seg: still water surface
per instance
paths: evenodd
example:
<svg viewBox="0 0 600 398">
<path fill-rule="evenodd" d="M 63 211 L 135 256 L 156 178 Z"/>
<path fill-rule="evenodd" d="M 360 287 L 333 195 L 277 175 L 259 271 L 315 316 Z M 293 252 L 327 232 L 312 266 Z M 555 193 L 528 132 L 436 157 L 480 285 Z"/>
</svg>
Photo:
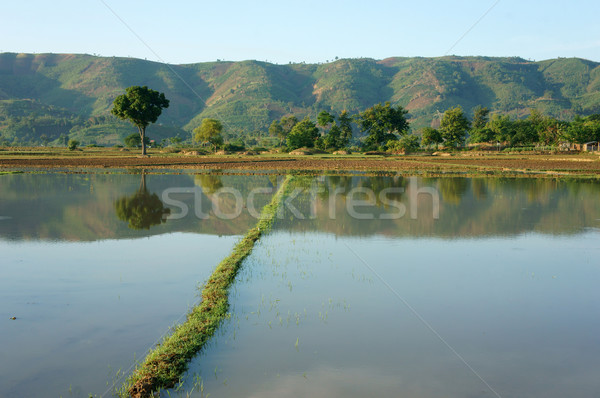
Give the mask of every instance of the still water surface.
<svg viewBox="0 0 600 398">
<path fill-rule="evenodd" d="M 194 359 L 180 394 L 196 396 L 320 396 L 493 397 L 590 397 L 599 393 L 600 355 L 600 294 L 597 289 L 600 259 L 600 187 L 594 182 L 541 179 L 425 178 L 338 176 L 300 179 L 297 187 L 313 189 L 299 192 L 288 204 L 285 212 L 245 262 L 232 293 L 232 316 L 203 354 Z M 0 396 L 99 396 L 110 390 L 120 368 L 125 373 L 197 300 L 197 288 L 255 220 L 248 210 L 247 200 L 252 189 L 265 188 L 256 197 L 257 209 L 269 200 L 268 190 L 278 183 L 274 176 L 45 174 L 0 176 L 0 312 L 3 343 L 0 347 Z M 236 197 L 219 193 L 224 187 L 238 192 L 243 203 L 238 218 L 216 217 L 215 213 L 236 213 Z M 172 188 L 200 189 L 196 193 L 162 194 Z M 190 212 L 182 217 L 182 202 Z"/>
<path fill-rule="evenodd" d="M 430 196 L 420 197 L 417 217 L 386 220 L 378 216 L 389 211 L 383 206 L 361 207 L 361 214 L 375 213 L 373 219 L 361 220 L 347 216 L 347 195 L 333 200 L 336 218 L 332 220 L 330 195 L 300 197 L 297 208 L 303 216 L 312 212 L 314 218 L 299 219 L 289 212 L 260 243 L 245 264 L 232 296 L 234 316 L 207 351 L 194 360 L 180 394 L 184 396 L 272 397 L 324 396 L 331 397 L 589 397 L 599 394 L 600 354 L 600 291 L 596 288 L 600 275 L 600 206 L 598 186 L 587 182 L 559 182 L 548 180 L 463 179 L 418 180 L 419 187 L 434 187 L 440 196 L 439 218 L 434 220 Z M 322 179 L 328 193 L 342 182 L 349 189 L 368 186 L 376 192 L 391 186 L 410 188 L 408 180 L 387 178 L 352 178 L 345 181 Z M 410 208 L 409 194 L 396 198 Z"/>
<path fill-rule="evenodd" d="M 22 174 L 0 176 L 0 336 L 0 397 L 66 397 L 111 396 L 111 386 L 121 380 L 118 376 L 127 371 L 178 321 L 182 321 L 189 307 L 197 303 L 198 293 L 197 286 L 205 281 L 219 262 L 228 255 L 241 234 L 256 222 L 246 212 L 235 220 L 187 218 L 162 222 L 161 192 L 169 188 L 200 188 L 208 194 L 223 183 L 235 186 L 245 194 L 252 184 L 263 185 L 269 181 L 265 177 L 245 178 L 226 176 L 215 179 L 205 175 L 116 175 Z M 201 203 L 208 213 L 212 202 L 203 194 Z M 188 194 L 178 198 L 193 206 L 194 199 Z M 257 208 L 269 198 L 257 198 Z"/>
</svg>

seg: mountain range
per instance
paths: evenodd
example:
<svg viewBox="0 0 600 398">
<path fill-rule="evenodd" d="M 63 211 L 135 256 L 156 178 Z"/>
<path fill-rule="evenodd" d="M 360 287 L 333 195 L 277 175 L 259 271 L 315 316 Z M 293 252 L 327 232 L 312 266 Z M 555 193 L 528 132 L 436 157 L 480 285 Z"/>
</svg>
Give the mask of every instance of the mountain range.
<svg viewBox="0 0 600 398">
<path fill-rule="evenodd" d="M 300 119 L 307 115 L 314 119 L 320 110 L 359 112 L 377 103 L 389 101 L 407 108 L 413 129 L 432 125 L 446 109 L 460 104 L 469 115 L 478 104 L 515 117 L 525 117 L 533 107 L 545 114 L 568 120 L 576 114 L 600 113 L 600 63 L 576 58 L 561 58 L 536 62 L 520 58 L 468 57 L 449 56 L 434 58 L 341 59 L 321 64 L 291 64 L 281 65 L 255 61 L 230 62 L 226 61 L 173 65 L 138 59 L 71 54 L 30 54 L 0 53 L 0 138 L 7 142 L 50 142 L 68 137 L 81 139 L 85 143 L 110 144 L 121 143 L 122 138 L 137 130 L 109 115 L 113 99 L 131 85 L 147 86 L 164 93 L 171 103 L 148 133 L 152 138 L 160 139 L 178 135 L 185 140 L 204 117 L 220 118 L 230 134 L 235 135 L 266 131 L 272 120 L 293 113 Z"/>
</svg>

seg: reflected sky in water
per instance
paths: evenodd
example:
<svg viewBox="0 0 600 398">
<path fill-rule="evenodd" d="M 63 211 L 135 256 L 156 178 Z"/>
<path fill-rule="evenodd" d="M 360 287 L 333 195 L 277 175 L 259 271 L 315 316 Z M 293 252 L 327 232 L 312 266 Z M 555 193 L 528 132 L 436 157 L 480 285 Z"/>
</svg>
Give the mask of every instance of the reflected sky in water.
<svg viewBox="0 0 600 398">
<path fill-rule="evenodd" d="M 471 397 L 493 395 L 351 250 L 355 251 L 504 397 L 587 397 L 597 393 L 595 378 L 600 371 L 597 311 L 600 301 L 594 282 L 598 280 L 600 210 L 599 185 L 592 181 L 536 179 L 331 176 L 296 179 L 298 191 L 247 260 L 232 293 L 232 317 L 203 354 L 194 361 L 186 383 L 186 393 L 194 387 L 194 376 L 200 375 L 210 396 L 350 396 Z M 4 343 L 0 349 L 0 391 L 9 396 L 70 396 L 102 394 L 120 369 L 127 370 L 196 300 L 197 288 L 256 220 L 249 199 L 257 210 L 267 203 L 279 179 L 274 175 L 179 174 L 175 175 L 107 174 L 49 174 L 0 175 L 0 298 Z"/>
<path fill-rule="evenodd" d="M 565 237 L 555 237 L 531 233 L 509 238 L 502 237 L 473 239 L 342 237 L 321 233 L 277 231 L 263 239 L 245 265 L 233 294 L 234 317 L 207 351 L 195 360 L 187 376 L 186 393 L 192 390 L 195 380 L 203 379 L 205 393 L 227 397 L 266 396 L 294 397 L 302 396 L 358 397 L 367 396 L 448 397 L 485 397 L 494 395 L 436 335 L 407 307 L 406 302 L 503 397 L 589 397 L 597 393 L 597 376 L 600 371 L 599 318 L 595 315 L 600 307 L 600 294 L 596 286 L 600 273 L 597 260 L 600 256 L 599 232 L 591 232 Z M 367 262 L 367 267 L 352 251 Z"/>
</svg>

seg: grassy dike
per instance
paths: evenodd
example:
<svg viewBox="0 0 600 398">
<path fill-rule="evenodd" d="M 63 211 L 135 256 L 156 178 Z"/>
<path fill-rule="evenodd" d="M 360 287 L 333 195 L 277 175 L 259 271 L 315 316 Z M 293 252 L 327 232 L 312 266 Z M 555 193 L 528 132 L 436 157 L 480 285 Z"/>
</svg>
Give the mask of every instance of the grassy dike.
<svg viewBox="0 0 600 398">
<path fill-rule="evenodd" d="M 269 230 L 274 220 L 289 183 L 292 177 L 287 177 L 283 182 L 269 204 L 264 207 L 259 221 L 255 227 L 249 230 L 242 240 L 235 247 L 232 253 L 219 264 L 208 280 L 201 294 L 201 303 L 190 311 L 185 322 L 175 328 L 172 334 L 167 337 L 154 349 L 147 356 L 142 364 L 138 366 L 118 392 L 119 397 L 152 397 L 154 393 L 162 389 L 174 387 L 178 382 L 181 376 L 187 369 L 188 362 L 199 352 L 212 336 L 220 324 L 228 315 L 229 304 L 228 299 L 229 290 L 243 261 L 251 252 L 255 243 L 261 235 Z"/>
</svg>

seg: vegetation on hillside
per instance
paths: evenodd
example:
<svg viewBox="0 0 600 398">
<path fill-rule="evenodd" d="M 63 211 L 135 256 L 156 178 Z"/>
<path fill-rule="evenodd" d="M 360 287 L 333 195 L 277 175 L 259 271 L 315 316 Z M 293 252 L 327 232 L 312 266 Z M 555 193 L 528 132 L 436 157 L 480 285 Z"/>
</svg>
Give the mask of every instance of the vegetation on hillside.
<svg viewBox="0 0 600 398">
<path fill-rule="evenodd" d="M 150 126 L 147 132 L 158 142 L 179 136 L 184 142 L 192 142 L 192 131 L 206 118 L 218 119 L 223 123 L 225 140 L 244 139 L 253 147 L 266 142 L 272 122 L 293 114 L 299 121 L 308 116 L 314 122 L 321 110 L 336 115 L 345 110 L 351 114 L 362 112 L 374 104 L 389 102 L 408 111 L 407 118 L 413 131 L 428 127 L 438 128 L 444 111 L 460 105 L 469 118 L 477 106 L 487 107 L 494 114 L 501 113 L 512 119 L 525 119 L 532 107 L 545 116 L 572 122 L 576 115 L 584 117 L 600 112 L 600 64 L 582 59 L 558 59 L 536 62 L 515 58 L 464 57 L 367 59 L 341 59 L 329 63 L 276 65 L 258 61 L 218 62 L 173 66 L 137 59 L 64 54 L 25 54 L 3 53 L 0 57 L 0 138 L 4 144 L 19 145 L 34 144 L 63 145 L 70 139 L 77 139 L 83 144 L 118 145 L 131 132 L 127 124 L 109 115 L 113 100 L 128 86 L 146 85 L 164 93 L 172 101 L 161 117 L 162 124 Z"/>
</svg>

